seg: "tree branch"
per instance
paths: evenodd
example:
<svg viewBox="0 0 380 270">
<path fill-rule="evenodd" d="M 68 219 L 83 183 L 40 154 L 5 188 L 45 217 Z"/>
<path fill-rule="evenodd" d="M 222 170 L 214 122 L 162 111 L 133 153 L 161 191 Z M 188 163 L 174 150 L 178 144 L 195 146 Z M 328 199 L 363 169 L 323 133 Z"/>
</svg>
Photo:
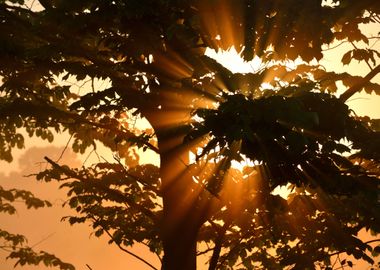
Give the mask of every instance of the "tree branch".
<svg viewBox="0 0 380 270">
<path fill-rule="evenodd" d="M 108 124 L 104 124 L 99 122 L 95 122 L 87 119 L 78 114 L 73 112 L 67 111 L 57 108 L 50 104 L 42 100 L 38 100 L 35 102 L 26 101 L 21 98 L 16 98 L 16 99 L 2 107 L 0 111 L 0 120 L 8 116 L 17 114 L 23 117 L 34 117 L 38 119 L 44 120 L 48 123 L 52 121 L 49 117 L 62 124 L 68 120 L 72 121 L 72 124 L 83 124 L 102 129 L 109 130 L 124 137 L 127 140 L 137 140 L 140 138 L 128 130 L 123 130 Z M 150 143 L 145 141 L 141 141 L 141 143 L 154 152 L 159 154 L 159 149 Z"/>
<path fill-rule="evenodd" d="M 197 256 L 203 255 L 209 253 L 209 252 L 214 250 L 214 248 L 208 248 L 205 250 L 197 252 Z"/>
<path fill-rule="evenodd" d="M 111 233 L 106 229 L 102 226 L 103 229 L 106 233 L 113 241 L 119 248 L 121 250 L 132 256 L 137 259 L 144 263 L 150 267 L 155 270 L 159 270 L 157 268 L 147 261 L 141 257 L 126 249 L 116 242 L 115 242 L 113 237 Z M 94 221 L 98 221 L 94 218 L 93 217 Z"/>
<path fill-rule="evenodd" d="M 217 264 L 219 259 L 222 246 L 223 242 L 224 235 L 218 235 L 218 236 L 215 240 L 215 246 L 213 250 L 212 256 L 210 260 L 209 268 L 207 269 L 212 270 L 218 269 L 217 268 Z"/>
<path fill-rule="evenodd" d="M 322 260 L 326 258 L 329 258 L 333 256 L 341 254 L 347 252 L 347 250 L 340 250 L 342 251 L 337 251 L 333 253 L 329 254 L 326 254 L 326 256 L 321 257 L 316 260 Z M 380 242 L 380 238 L 376 239 L 375 239 L 368 241 L 362 243 L 364 244 L 368 244 L 376 242 Z"/>
<path fill-rule="evenodd" d="M 92 181 L 94 186 L 100 190 L 104 192 L 109 193 L 120 198 L 125 201 L 125 203 L 129 205 L 131 207 L 136 209 L 152 220 L 155 224 L 159 224 L 160 220 L 156 215 L 156 214 L 143 206 L 133 201 L 120 191 L 115 189 L 112 189 L 103 185 L 98 184 L 93 181 Z M 85 178 L 69 169 L 61 166 L 47 157 L 43 158 L 55 168 L 59 170 L 71 178 L 77 179 L 83 182 L 92 180 L 91 179 L 92 178 Z"/>
<path fill-rule="evenodd" d="M 379 65 L 376 67 L 367 74 L 360 82 L 346 90 L 343 94 L 340 95 L 339 99 L 344 102 L 346 101 L 352 96 L 356 93 L 360 91 L 364 85 L 368 83 L 374 77 L 379 73 L 380 73 L 380 65 Z"/>
<path fill-rule="evenodd" d="M 323 52 L 326 51 L 332 50 L 337 48 L 346 43 L 348 43 L 351 41 L 345 40 L 343 41 L 338 44 L 334 46 L 330 47 L 327 48 L 322 50 Z M 379 39 L 380 37 L 380 36 L 370 36 L 372 37 L 367 37 L 368 40 L 377 39 Z"/>
<path fill-rule="evenodd" d="M 225 223 L 224 224 L 222 228 L 216 227 L 217 231 L 217 237 L 215 240 L 215 247 L 214 247 L 212 256 L 210 260 L 209 268 L 207 269 L 212 270 L 218 269 L 217 268 L 217 266 L 220 255 L 222 248 L 224 237 L 227 230 L 230 224 L 230 221 L 229 221 Z M 209 221 L 210 223 L 213 227 L 216 226 L 213 221 Z"/>
</svg>

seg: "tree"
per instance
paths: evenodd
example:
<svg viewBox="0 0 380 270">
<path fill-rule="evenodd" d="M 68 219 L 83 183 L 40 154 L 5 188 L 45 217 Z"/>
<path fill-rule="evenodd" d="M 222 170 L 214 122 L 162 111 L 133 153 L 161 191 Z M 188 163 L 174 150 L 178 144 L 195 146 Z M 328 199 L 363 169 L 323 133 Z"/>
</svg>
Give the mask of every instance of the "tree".
<svg viewBox="0 0 380 270">
<path fill-rule="evenodd" d="M 196 255 L 209 254 L 209 269 L 332 269 L 331 256 L 345 253 L 373 264 L 380 249 L 356 237 L 363 228 L 376 236 L 380 231 L 379 171 L 380 153 L 379 120 L 357 116 L 345 102 L 358 91 L 380 94 L 380 85 L 371 81 L 380 71 L 378 61 L 380 53 L 371 47 L 380 37 L 364 35 L 362 25 L 380 23 L 380 8 L 376 0 L 307 1 L 247 0 L 230 1 L 122 0 L 109 1 L 39 0 L 40 8 L 28 8 L 23 0 L 4 1 L 0 3 L 0 67 L 2 79 L 0 106 L 1 129 L 0 158 L 11 162 L 12 147 L 23 147 L 25 133 L 53 142 L 53 133 L 66 132 L 72 135 L 72 150 L 82 153 L 101 144 L 115 152 L 115 162 L 101 162 L 84 168 L 71 168 L 45 157 L 51 168 L 36 175 L 37 180 L 59 180 L 68 191 L 68 204 L 78 212 L 78 216 L 68 217 L 70 224 L 91 221 L 96 235 L 108 234 L 112 242 L 125 251 L 136 242 L 145 244 L 162 259 L 162 269 L 196 269 Z M 342 62 L 347 65 L 353 60 L 364 61 L 372 70 L 364 77 L 336 71 L 327 71 L 320 65 L 325 47 L 337 41 L 352 44 L 353 49 L 343 53 Z M 205 49 L 227 50 L 233 46 L 247 62 L 259 56 L 263 69 L 247 74 L 233 73 L 214 60 L 204 55 Z M 161 167 L 138 163 L 139 150 L 158 153 Z M 89 81 L 91 89 L 79 92 L 68 82 L 73 79 L 78 83 Z M 145 129 L 132 123 L 136 119 L 146 119 L 153 128 Z M 274 193 L 277 187 L 286 187 L 289 194 L 284 198 Z M 232 164 L 245 161 L 244 170 L 235 169 Z M 290 69 L 285 63 L 296 60 L 301 63 Z M 352 261 L 342 260 L 340 266 L 352 266 Z M 338 86 L 343 93 L 337 96 Z"/>
</svg>

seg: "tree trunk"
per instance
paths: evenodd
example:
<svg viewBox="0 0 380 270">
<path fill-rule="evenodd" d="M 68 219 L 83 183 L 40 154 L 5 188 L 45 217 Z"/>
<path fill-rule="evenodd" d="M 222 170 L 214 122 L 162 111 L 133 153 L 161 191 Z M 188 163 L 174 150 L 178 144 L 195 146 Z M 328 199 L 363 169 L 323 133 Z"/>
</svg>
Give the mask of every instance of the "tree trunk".
<svg viewBox="0 0 380 270">
<path fill-rule="evenodd" d="M 192 217 L 188 216 L 187 218 L 183 218 L 180 224 L 178 224 L 173 228 L 168 229 L 166 225 L 163 231 L 166 231 L 166 235 L 164 235 L 163 241 L 164 249 L 164 253 L 162 269 L 165 270 L 196 270 L 196 239 L 199 227 L 193 225 L 190 219 Z M 186 219 L 189 218 L 189 221 Z"/>
<path fill-rule="evenodd" d="M 156 92 L 163 94 L 157 99 L 164 109 L 147 111 L 144 114 L 156 132 L 160 157 L 161 192 L 163 200 L 163 218 L 161 226 L 161 238 L 163 242 L 164 255 L 162 269 L 165 270 L 196 270 L 196 248 L 198 232 L 204 221 L 205 211 L 205 207 L 201 207 L 199 201 L 199 195 L 202 191 L 199 186 L 195 184 L 192 178 L 192 174 L 189 169 L 189 147 L 182 142 L 185 135 L 186 131 L 166 126 L 167 122 L 173 118 L 170 108 L 164 108 L 166 104 L 171 104 L 173 100 L 165 101 L 164 90 Z M 189 119 L 189 112 L 185 111 L 182 114 L 176 113 L 175 117 L 179 124 Z M 178 103 L 185 102 L 185 100 L 179 100 Z"/>
<path fill-rule="evenodd" d="M 163 266 L 164 270 L 196 270 L 196 242 L 198 231 L 202 223 L 202 218 L 198 210 L 197 203 L 197 195 L 194 189 L 194 184 L 186 165 L 188 162 L 187 152 L 183 149 L 175 149 L 167 153 L 161 154 L 161 172 L 164 215 L 162 227 L 162 235 L 164 251 Z"/>
</svg>

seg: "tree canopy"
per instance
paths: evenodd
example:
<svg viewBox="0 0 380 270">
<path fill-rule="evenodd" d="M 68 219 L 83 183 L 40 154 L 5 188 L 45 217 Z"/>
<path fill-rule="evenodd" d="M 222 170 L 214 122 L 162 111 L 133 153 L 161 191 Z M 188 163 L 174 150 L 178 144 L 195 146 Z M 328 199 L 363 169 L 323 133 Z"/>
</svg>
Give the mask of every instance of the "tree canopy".
<svg viewBox="0 0 380 270">
<path fill-rule="evenodd" d="M 114 153 L 114 162 L 103 161 L 79 168 L 72 168 L 46 157 L 51 167 L 34 175 L 38 181 L 59 181 L 68 192 L 67 204 L 78 212 L 67 220 L 71 223 L 91 222 L 96 236 L 107 235 L 111 242 L 130 254 L 133 243 L 143 243 L 162 260 L 162 269 L 196 269 L 196 256 L 209 256 L 208 269 L 330 269 L 354 265 L 350 259 L 339 260 L 339 255 L 344 253 L 373 265 L 380 250 L 377 239 L 367 242 L 357 236 L 363 229 L 377 236 L 380 232 L 380 120 L 355 114 L 346 101 L 359 91 L 380 95 L 380 85 L 371 80 L 380 72 L 380 53 L 374 46 L 380 37 L 369 35 L 363 30 L 367 26 L 380 27 L 380 6 L 377 0 L 307 0 L 180 0 L 66 0 L 10 1 L 0 0 L 0 159 L 12 162 L 12 148 L 24 148 L 24 136 L 36 136 L 53 143 L 55 134 L 65 132 L 71 135 L 70 148 L 79 153 L 97 150 L 101 144 Z M 261 68 L 250 73 L 234 73 L 205 54 L 206 49 L 227 50 L 234 47 L 244 60 L 260 59 Z M 348 65 L 354 60 L 365 62 L 370 71 L 364 76 L 328 69 L 321 64 L 326 47 L 346 43 L 353 48 L 337 54 L 343 64 Z M 0 229 L 0 238 L 14 247 L 9 256 L 17 259 L 20 264 L 44 262 L 67 270 L 73 267 L 54 257 L 43 258 L 29 249 L 26 255 L 17 247 L 24 239 Z M 0 211 L 11 213 L 14 198 L 23 198 L 28 205 L 39 207 L 49 204 L 24 191 L 0 189 Z M 143 151 L 159 154 L 160 166 L 138 162 Z M 142 119 L 148 120 L 150 128 L 137 123 Z M 138 257 L 147 267 L 159 268 Z M 278 194 L 278 188 L 287 188 L 287 194 Z M 242 169 L 236 168 L 236 162 L 244 165 Z M 87 84 L 87 90 L 76 87 Z M 335 264 L 331 256 L 338 256 Z"/>
</svg>

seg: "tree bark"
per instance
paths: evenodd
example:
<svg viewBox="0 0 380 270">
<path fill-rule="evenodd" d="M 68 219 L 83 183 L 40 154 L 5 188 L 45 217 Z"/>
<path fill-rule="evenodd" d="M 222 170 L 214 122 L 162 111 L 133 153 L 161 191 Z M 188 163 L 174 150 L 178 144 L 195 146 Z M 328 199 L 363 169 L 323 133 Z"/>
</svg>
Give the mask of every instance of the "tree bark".
<svg viewBox="0 0 380 270">
<path fill-rule="evenodd" d="M 202 216 L 199 210 L 196 189 L 186 165 L 188 164 L 188 153 L 182 146 L 161 155 L 161 172 L 164 215 L 161 229 L 163 242 L 164 253 L 162 270 L 196 270 L 196 250 L 197 236 L 199 229 L 203 222 Z"/>
<path fill-rule="evenodd" d="M 198 232 L 199 227 L 193 225 L 191 221 L 191 216 L 187 216 L 187 218 L 183 218 L 179 224 L 169 230 L 170 224 L 164 223 L 165 224 L 163 241 L 164 253 L 162 269 L 165 270 L 196 270 L 196 240 Z"/>
<path fill-rule="evenodd" d="M 173 117 L 171 111 L 173 100 L 166 100 L 165 89 L 156 90 L 157 95 L 152 102 L 157 102 L 155 109 L 158 105 L 162 106 L 162 110 L 150 110 L 144 111 L 144 115 L 150 123 L 155 131 L 158 141 L 158 150 L 160 157 L 161 192 L 163 200 L 163 217 L 161 225 L 161 238 L 163 242 L 164 255 L 162 269 L 165 270 L 196 270 L 196 248 L 198 231 L 204 222 L 208 204 L 200 200 L 200 195 L 203 189 L 193 181 L 191 172 L 189 166 L 189 146 L 183 143 L 183 139 L 187 131 L 181 127 L 189 118 L 190 111 L 176 112 L 175 117 L 176 123 L 169 122 Z M 185 99 L 179 99 L 175 105 L 181 104 L 185 105 L 188 101 Z"/>
</svg>

